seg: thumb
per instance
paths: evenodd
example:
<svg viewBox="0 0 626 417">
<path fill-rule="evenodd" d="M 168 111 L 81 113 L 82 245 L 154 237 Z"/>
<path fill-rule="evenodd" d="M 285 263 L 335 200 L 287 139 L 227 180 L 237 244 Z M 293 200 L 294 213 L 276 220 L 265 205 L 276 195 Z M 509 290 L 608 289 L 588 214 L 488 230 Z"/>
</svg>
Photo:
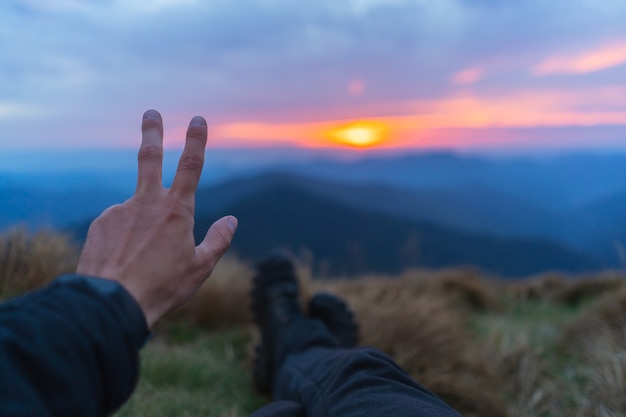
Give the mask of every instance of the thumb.
<svg viewBox="0 0 626 417">
<path fill-rule="evenodd" d="M 201 264 L 207 266 L 212 270 L 216 263 L 220 259 L 230 246 L 236 230 L 238 226 L 238 220 L 233 216 L 226 216 L 213 223 L 207 232 L 204 239 L 196 248 L 196 255 Z"/>
</svg>

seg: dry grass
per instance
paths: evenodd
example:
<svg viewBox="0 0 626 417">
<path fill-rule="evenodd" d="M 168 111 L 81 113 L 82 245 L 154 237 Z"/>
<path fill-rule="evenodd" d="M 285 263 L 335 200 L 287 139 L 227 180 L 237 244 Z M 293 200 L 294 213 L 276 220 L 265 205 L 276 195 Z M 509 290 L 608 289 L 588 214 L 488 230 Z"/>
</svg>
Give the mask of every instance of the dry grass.
<svg viewBox="0 0 626 417">
<path fill-rule="evenodd" d="M 248 265 L 229 257 L 225 257 L 218 264 L 209 278 L 202 286 L 173 316 L 177 318 L 183 318 L 195 325 L 206 328 L 229 327 L 250 323 L 251 319 L 249 296 L 252 270 Z"/>
<path fill-rule="evenodd" d="M 626 416 L 626 285 L 622 273 L 607 273 L 584 277 L 571 277 L 555 274 L 547 274 L 522 281 L 508 282 L 492 280 L 471 269 L 453 269 L 441 271 L 409 271 L 397 277 L 369 276 L 354 280 L 314 280 L 308 268 L 299 266 L 304 301 L 317 291 L 334 293 L 346 299 L 361 324 L 363 344 L 379 348 L 392 356 L 419 381 L 439 395 L 467 417 L 480 416 L 543 417 Z M 197 342 L 187 343 L 194 338 L 198 328 L 227 332 L 232 328 L 244 329 L 250 324 L 249 295 L 252 267 L 232 258 L 226 258 L 218 266 L 212 276 L 189 302 L 175 313 L 162 329 L 190 349 L 196 349 Z M 74 269 L 78 252 L 67 239 L 48 233 L 29 235 L 23 231 L 13 231 L 0 239 L 0 296 L 7 297 L 41 286 L 57 275 Z M 143 393 L 159 394 L 151 384 Z M 237 336 L 239 343 L 248 344 L 250 339 Z M 192 355 L 183 362 L 194 363 Z M 235 410 L 234 402 L 226 409 Z M 181 327 L 175 323 L 188 323 Z"/>
<path fill-rule="evenodd" d="M 626 288 L 597 301 L 564 331 L 561 342 L 561 348 L 575 359 L 569 370 L 570 376 L 578 382 L 573 385 L 573 394 L 580 400 L 575 415 L 626 416 Z"/>
<path fill-rule="evenodd" d="M 306 267 L 298 266 L 304 300 L 319 291 L 334 293 L 344 298 L 352 308 L 361 325 L 362 344 L 376 347 L 388 353 L 415 378 L 449 403 L 467 417 L 612 416 L 624 415 L 625 394 L 626 345 L 626 296 L 616 297 L 617 292 L 625 293 L 623 276 L 615 273 L 578 278 L 552 274 L 509 283 L 490 279 L 471 269 L 453 269 L 441 271 L 409 271 L 399 276 L 366 276 L 356 280 L 314 280 Z M 205 284 L 202 289 L 179 313 L 197 325 L 210 327 L 249 324 L 249 285 L 253 270 L 235 259 L 226 259 Z"/>
<path fill-rule="evenodd" d="M 585 276 L 573 277 L 560 274 L 550 273 L 535 277 L 509 285 L 507 290 L 512 297 L 521 301 L 547 301 L 551 303 L 576 306 L 593 299 L 606 293 L 615 292 L 626 285 L 623 273 L 610 271 L 591 276 Z"/>
<path fill-rule="evenodd" d="M 10 298 L 45 285 L 57 276 L 75 271 L 79 253 L 78 247 L 71 242 L 69 238 L 56 232 L 43 231 L 33 234 L 24 229 L 15 229 L 0 235 L 0 300 Z"/>
<path fill-rule="evenodd" d="M 626 282 L 623 276 L 615 273 L 605 273 L 600 275 L 591 277 L 581 277 L 575 280 L 570 281 L 569 285 L 555 295 L 554 302 L 558 302 L 572 306 L 577 306 L 581 304 L 594 299 L 605 294 L 618 292 L 621 288 L 626 288 Z"/>
<path fill-rule="evenodd" d="M 563 325 L 573 319 L 575 311 L 563 311 L 548 304 L 537 303 L 511 305 L 504 314 L 480 316 L 474 319 L 479 326 L 482 339 L 475 339 L 475 353 L 490 363 L 498 381 L 499 392 L 508 404 L 508 411 L 513 416 L 555 416 L 554 401 L 560 397 L 558 382 L 562 377 L 559 368 L 559 357 L 556 347 Z"/>
<path fill-rule="evenodd" d="M 444 271 L 435 275 L 421 271 L 411 271 L 396 279 L 376 277 L 347 281 L 326 281 L 313 284 L 314 289 L 334 293 L 344 298 L 354 311 L 357 319 L 361 325 L 362 341 L 364 345 L 377 347 L 390 355 L 417 380 L 426 386 L 467 417 L 474 416 L 508 416 L 503 403 L 497 396 L 497 381 L 490 365 L 473 354 L 467 312 L 489 308 L 500 308 L 499 303 L 494 299 L 486 281 L 480 282 L 470 276 L 466 283 L 460 282 L 461 271 Z"/>
</svg>

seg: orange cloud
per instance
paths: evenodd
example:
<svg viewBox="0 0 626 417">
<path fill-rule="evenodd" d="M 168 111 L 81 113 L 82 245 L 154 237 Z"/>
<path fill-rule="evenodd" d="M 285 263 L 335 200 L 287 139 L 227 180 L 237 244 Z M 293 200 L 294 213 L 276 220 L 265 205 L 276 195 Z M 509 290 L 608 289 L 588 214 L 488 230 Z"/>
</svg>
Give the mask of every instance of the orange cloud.
<svg viewBox="0 0 626 417">
<path fill-rule="evenodd" d="M 451 80 L 453 84 L 462 86 L 474 84 L 483 78 L 486 72 L 481 68 L 477 67 L 471 67 L 458 72 L 452 75 Z"/>
<path fill-rule="evenodd" d="M 554 56 L 548 58 L 534 67 L 533 72 L 535 75 L 542 76 L 554 74 L 585 74 L 603 70 L 626 64 L 626 41 L 620 41 L 597 48 L 580 54 L 567 56 Z"/>
<path fill-rule="evenodd" d="M 247 144 L 281 145 L 288 144 L 303 146 L 314 146 L 317 138 L 313 132 L 319 130 L 317 123 L 232 123 L 218 126 L 213 129 L 212 136 L 218 139 L 226 138 Z"/>
<path fill-rule="evenodd" d="M 555 90 L 524 91 L 498 97 L 483 97 L 467 94 L 442 100 L 436 100 L 427 104 L 420 102 L 415 103 L 416 108 L 423 112 L 424 107 L 430 107 L 430 112 L 404 117 L 398 119 L 412 121 L 417 126 L 437 129 L 444 128 L 528 127 L 569 126 L 581 126 L 599 124 L 626 124 L 626 87 L 615 87 L 577 91 Z M 597 110 L 590 110 L 594 106 Z"/>
</svg>

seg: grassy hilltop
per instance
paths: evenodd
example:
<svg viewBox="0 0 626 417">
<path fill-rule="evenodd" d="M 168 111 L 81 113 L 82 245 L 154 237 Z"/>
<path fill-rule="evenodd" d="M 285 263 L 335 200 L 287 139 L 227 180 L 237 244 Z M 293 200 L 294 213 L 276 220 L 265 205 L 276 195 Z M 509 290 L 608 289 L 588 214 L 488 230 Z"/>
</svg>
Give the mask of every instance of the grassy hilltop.
<svg viewBox="0 0 626 417">
<path fill-rule="evenodd" d="M 545 416 L 626 416 L 626 282 L 623 275 L 611 272 L 591 276 L 569 277 L 549 273 L 514 282 L 491 279 L 472 269 L 452 269 L 439 271 L 411 270 L 396 276 L 366 276 L 349 280 L 314 280 L 310 268 L 300 265 L 304 301 L 317 290 L 331 292 L 345 297 L 360 321 L 364 344 L 378 347 L 391 355 L 419 381 L 443 398 L 466 416 L 507 416 L 516 417 Z M 190 301 L 158 326 L 154 338 L 143 351 L 142 375 L 138 390 L 118 416 L 244 416 L 269 400 L 254 393 L 251 387 L 249 359 L 254 336 L 250 322 L 248 294 L 252 268 L 237 259 L 226 258 L 218 266 L 213 275 Z M 42 285 L 60 274 L 74 270 L 78 249 L 61 236 L 51 233 L 31 235 L 19 231 L 5 234 L 0 240 L 0 299 L 6 299 Z"/>
</svg>

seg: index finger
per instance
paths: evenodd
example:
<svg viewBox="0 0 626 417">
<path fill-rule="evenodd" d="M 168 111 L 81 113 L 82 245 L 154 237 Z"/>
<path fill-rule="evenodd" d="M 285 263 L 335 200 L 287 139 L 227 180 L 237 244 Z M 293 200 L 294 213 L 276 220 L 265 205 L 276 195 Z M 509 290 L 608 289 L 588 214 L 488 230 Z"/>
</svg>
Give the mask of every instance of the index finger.
<svg viewBox="0 0 626 417">
<path fill-rule="evenodd" d="M 205 119 L 199 116 L 195 116 L 191 121 L 187 130 L 185 147 L 180 158 L 176 174 L 171 188 L 174 193 L 184 198 L 193 197 L 197 188 L 202 170 L 204 161 L 204 155 L 207 138 L 207 125 Z"/>
<path fill-rule="evenodd" d="M 158 189 L 162 187 L 162 170 L 163 148 L 163 125 L 161 116 L 156 110 L 149 110 L 144 113 L 142 124 L 142 142 L 138 154 L 138 176 L 136 194 L 144 193 L 154 189 Z"/>
</svg>

